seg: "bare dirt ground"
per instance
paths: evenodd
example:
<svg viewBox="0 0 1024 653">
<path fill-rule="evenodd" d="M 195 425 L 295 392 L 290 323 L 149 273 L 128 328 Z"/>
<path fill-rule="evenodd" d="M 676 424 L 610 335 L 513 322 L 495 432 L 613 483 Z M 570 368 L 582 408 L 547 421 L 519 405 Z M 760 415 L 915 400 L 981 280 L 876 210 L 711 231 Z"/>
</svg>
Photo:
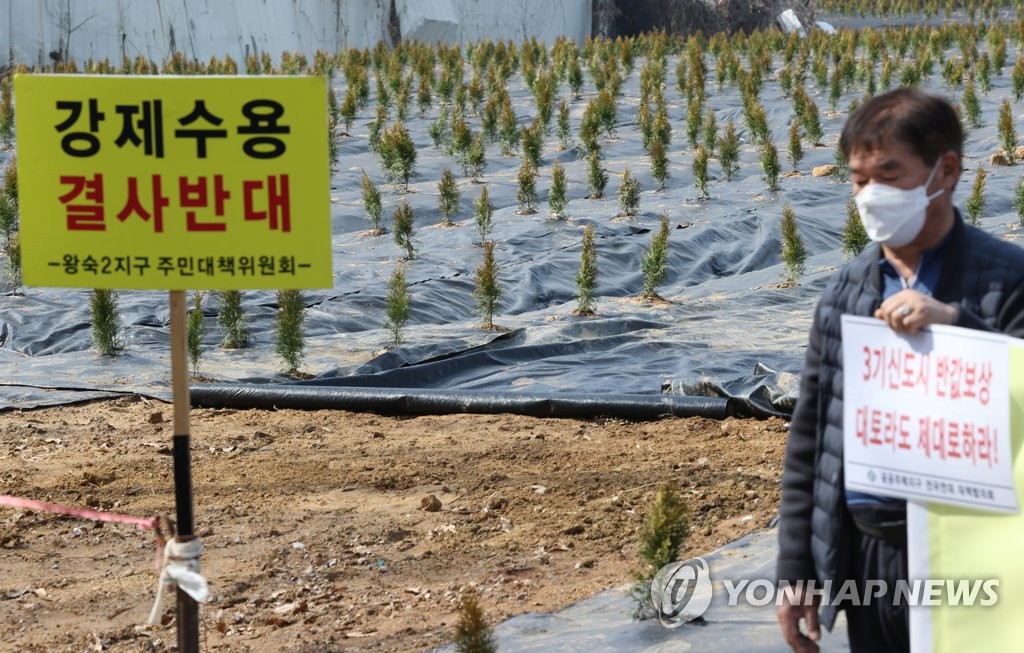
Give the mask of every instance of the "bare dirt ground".
<svg viewBox="0 0 1024 653">
<path fill-rule="evenodd" d="M 424 651 L 452 639 L 460 595 L 472 589 L 492 623 L 525 612 L 557 610 L 602 590 L 627 584 L 637 566 L 636 533 L 658 484 L 674 478 L 689 498 L 692 525 L 685 555 L 697 555 L 767 524 L 777 511 L 785 426 L 783 421 L 676 419 L 639 423 L 610 420 L 562 420 L 509 416 L 450 415 L 407 418 L 331 411 L 199 410 L 192 411 L 196 523 L 206 550 L 202 562 L 214 599 L 201 609 L 203 649 L 231 651 Z M 131 526 L 103 524 L 0 507 L 0 649 L 23 651 L 160 651 L 174 648 L 173 599 L 165 603 L 163 627 L 144 626 L 156 589 L 154 536 Z M 173 511 L 170 405 L 128 397 L 84 405 L 0 413 L 0 493 L 146 516 Z M 438 511 L 422 509 L 431 494 L 441 502 Z"/>
</svg>

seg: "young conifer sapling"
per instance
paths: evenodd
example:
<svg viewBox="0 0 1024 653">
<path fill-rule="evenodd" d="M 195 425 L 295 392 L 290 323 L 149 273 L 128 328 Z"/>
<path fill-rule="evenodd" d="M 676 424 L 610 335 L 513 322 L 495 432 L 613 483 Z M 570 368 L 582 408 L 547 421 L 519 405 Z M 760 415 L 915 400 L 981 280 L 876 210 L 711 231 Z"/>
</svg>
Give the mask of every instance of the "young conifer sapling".
<svg viewBox="0 0 1024 653">
<path fill-rule="evenodd" d="M 482 243 L 487 241 L 493 226 L 492 219 L 495 208 L 489 197 L 488 187 L 484 185 L 478 198 L 474 203 L 474 216 L 480 238 Z"/>
<path fill-rule="evenodd" d="M 0 75 L 0 142 L 6 147 L 11 147 L 14 131 L 15 117 L 13 104 L 12 77 L 8 74 Z"/>
<path fill-rule="evenodd" d="M 379 153 L 381 152 L 382 136 L 384 132 L 386 122 L 388 118 L 388 114 L 386 106 L 382 104 L 378 104 L 377 106 L 374 120 L 370 124 L 368 138 L 370 150 Z"/>
<path fill-rule="evenodd" d="M 456 653 L 497 653 L 497 647 L 493 633 L 474 594 L 466 593 L 460 603 L 459 614 L 454 641 Z"/>
<path fill-rule="evenodd" d="M 731 181 L 733 177 L 739 170 L 740 144 L 739 137 L 734 122 L 730 120 L 726 125 L 722 136 L 718 143 L 719 157 L 723 173 L 727 181 Z"/>
<path fill-rule="evenodd" d="M 520 137 L 524 161 L 527 162 L 535 169 L 539 168 L 541 163 L 541 156 L 543 141 L 543 125 L 538 117 L 529 125 L 522 128 Z"/>
<path fill-rule="evenodd" d="M 708 151 L 709 156 L 714 154 L 716 146 L 716 142 L 718 129 L 716 117 L 714 111 L 709 110 L 705 117 L 703 129 L 703 141 Z"/>
<path fill-rule="evenodd" d="M 847 218 L 843 228 L 842 251 L 848 258 L 852 258 L 860 254 L 870 242 L 870 240 L 862 223 L 856 204 L 851 197 L 847 202 L 846 206 L 847 210 Z"/>
<path fill-rule="evenodd" d="M 789 142 L 788 157 L 795 173 L 798 169 L 799 164 L 803 157 L 803 151 L 799 126 L 799 122 L 795 120 L 790 124 L 789 135 Z"/>
<path fill-rule="evenodd" d="M 658 186 L 657 190 L 661 191 L 665 189 L 666 182 L 669 176 L 668 162 L 668 158 L 665 146 L 659 140 L 653 140 L 650 145 L 649 153 L 651 164 L 651 176 L 658 182 Z"/>
<path fill-rule="evenodd" d="M 669 121 L 667 110 L 664 106 L 660 106 L 656 111 L 651 129 L 651 139 L 660 141 L 665 145 L 666 149 L 671 145 L 671 125 Z"/>
<path fill-rule="evenodd" d="M 385 170 L 392 179 L 403 181 L 405 191 L 408 191 L 409 180 L 414 174 L 417 152 L 414 144 L 408 132 L 401 122 L 396 122 L 392 127 L 384 131 L 380 145 L 380 151 Z"/>
<path fill-rule="evenodd" d="M 1019 223 L 1024 227 L 1024 178 L 1021 178 L 1016 185 L 1012 201 L 1013 205 L 1017 211 Z"/>
<path fill-rule="evenodd" d="M 669 216 L 663 213 L 660 217 L 659 230 L 653 235 L 652 240 L 642 259 L 641 264 L 643 279 L 642 298 L 650 300 L 661 299 L 657 293 L 657 287 L 665 280 L 668 270 L 669 238 Z"/>
<path fill-rule="evenodd" d="M 1007 160 L 1012 166 L 1016 161 L 1016 146 L 1017 138 L 1013 113 L 1011 104 L 1008 100 L 1004 98 L 1000 106 L 999 121 L 999 136 Z"/>
<path fill-rule="evenodd" d="M 595 151 L 591 151 L 588 160 L 588 188 L 590 193 L 589 199 L 599 199 L 603 198 L 605 189 L 608 181 L 608 176 L 601 163 L 599 152 Z"/>
<path fill-rule="evenodd" d="M 15 294 L 19 294 L 18 289 L 22 283 L 22 260 L 20 244 L 20 232 L 15 232 L 11 237 L 6 240 L 3 246 L 3 250 L 8 259 L 8 266 L 5 272 L 8 285 L 13 289 Z"/>
<path fill-rule="evenodd" d="M 434 148 L 438 149 L 442 144 L 451 142 L 451 133 L 448 126 L 449 116 L 447 108 L 443 108 L 437 118 L 432 122 L 428 128 L 428 133 L 431 138 Z"/>
<path fill-rule="evenodd" d="M 502 146 L 502 153 L 507 156 L 513 155 L 516 148 L 519 146 L 520 134 L 516 116 L 512 107 L 510 99 L 506 96 L 499 115 L 499 140 Z"/>
<path fill-rule="evenodd" d="M 648 510 L 639 534 L 638 549 L 641 567 L 634 575 L 635 583 L 630 592 L 636 605 L 634 616 L 638 618 L 653 607 L 651 585 L 658 571 L 667 565 L 679 559 L 689 532 L 689 514 L 680 491 L 674 484 L 666 484 L 659 489 Z"/>
<path fill-rule="evenodd" d="M 455 176 L 450 169 L 446 168 L 442 171 L 442 176 L 438 186 L 439 193 L 438 202 L 438 207 L 443 217 L 442 226 L 447 227 L 454 226 L 451 219 L 456 213 L 458 209 L 461 195 Z"/>
<path fill-rule="evenodd" d="M 766 139 L 763 143 L 761 159 L 761 164 L 768 190 L 774 192 L 780 190 L 779 181 L 779 177 L 781 169 L 777 148 L 771 139 Z"/>
<path fill-rule="evenodd" d="M 484 134 L 482 132 L 475 134 L 467 156 L 467 162 L 473 183 L 479 183 L 480 179 L 483 175 L 486 168 L 486 152 L 485 147 Z"/>
<path fill-rule="evenodd" d="M 649 152 L 650 145 L 653 139 L 653 121 L 648 104 L 642 101 L 638 110 L 637 110 L 635 122 L 640 129 L 641 137 L 641 143 L 644 149 Z"/>
<path fill-rule="evenodd" d="M 193 305 L 187 315 L 186 324 L 186 337 L 187 351 L 193 376 L 197 376 L 202 355 L 202 341 L 206 331 L 202 304 L 204 297 L 204 293 L 198 291 L 193 294 Z"/>
<path fill-rule="evenodd" d="M 343 136 L 348 136 L 357 112 L 357 105 L 354 90 L 350 88 L 346 93 L 340 108 L 340 115 L 343 121 L 344 129 Z"/>
<path fill-rule="evenodd" d="M 415 257 L 415 246 L 413 241 L 414 233 L 414 222 L 412 209 L 407 200 L 403 200 L 402 204 L 396 209 L 393 215 L 393 235 L 395 244 L 406 251 L 406 257 L 409 261 Z"/>
<path fill-rule="evenodd" d="M 277 301 L 278 307 L 275 319 L 275 351 L 282 360 L 285 373 L 293 376 L 298 375 L 298 369 L 302 362 L 305 348 L 303 328 L 305 319 L 305 300 L 301 290 L 293 289 L 286 289 L 277 291 Z"/>
<path fill-rule="evenodd" d="M 849 180 L 849 169 L 848 162 L 838 139 L 833 152 L 834 167 L 830 175 L 832 179 L 838 182 L 844 183 Z"/>
<path fill-rule="evenodd" d="M 596 248 L 594 243 L 595 229 L 592 224 L 586 226 L 583 234 L 581 258 L 580 266 L 576 275 L 576 289 L 577 307 L 574 311 L 574 315 L 583 316 L 594 315 L 595 299 L 593 295 L 598 279 L 598 268 Z"/>
<path fill-rule="evenodd" d="M 399 347 L 403 340 L 402 331 L 410 316 L 410 298 L 403 265 L 399 263 L 395 268 L 389 281 L 386 299 L 386 320 L 384 326 L 390 333 L 393 347 Z"/>
<path fill-rule="evenodd" d="M 381 196 L 379 190 L 372 182 L 366 173 L 363 170 L 361 183 L 362 193 L 362 199 L 367 218 L 371 222 L 371 227 L 370 231 L 372 235 L 380 235 L 384 233 L 384 229 L 381 226 L 381 219 L 383 210 Z"/>
<path fill-rule="evenodd" d="M 983 126 L 982 117 L 981 104 L 976 92 L 974 74 L 971 72 L 963 89 L 962 96 L 963 105 L 968 122 L 972 128 L 978 129 Z"/>
<path fill-rule="evenodd" d="M 474 294 L 482 321 L 482 327 L 486 329 L 495 329 L 493 318 L 498 307 L 502 292 L 498 279 L 499 268 L 494 256 L 494 242 L 489 240 L 483 242 L 483 262 L 476 272 Z"/>
<path fill-rule="evenodd" d="M 9 160 L 7 165 L 4 170 L 2 186 L 1 192 L 10 199 L 17 205 L 18 201 L 18 185 L 17 158 L 15 154 Z"/>
<path fill-rule="evenodd" d="M 618 195 L 620 215 L 625 216 L 634 216 L 638 212 L 640 201 L 640 192 L 641 190 L 639 180 L 632 176 L 628 168 L 624 172 L 618 191 Z"/>
<path fill-rule="evenodd" d="M 795 212 L 787 203 L 784 207 L 781 226 L 782 238 L 782 257 L 787 273 L 787 283 L 795 286 L 797 277 L 803 273 L 807 255 L 806 248 L 798 231 Z"/>
<path fill-rule="evenodd" d="M 117 297 L 115 291 L 108 289 L 93 289 L 90 301 L 91 329 L 92 342 L 101 355 L 111 357 L 123 351 L 124 345 L 118 334 L 120 326 Z"/>
<path fill-rule="evenodd" d="M 557 132 L 561 149 L 565 150 L 570 148 L 572 144 L 572 139 L 570 123 L 569 108 L 568 103 L 564 99 L 560 101 L 558 110 L 557 127 Z"/>
<path fill-rule="evenodd" d="M 537 173 L 536 168 L 528 161 L 524 161 L 520 167 L 517 176 L 517 198 L 519 206 L 518 213 L 522 215 L 527 215 L 535 213 L 535 205 L 537 201 L 536 181 Z"/>
<path fill-rule="evenodd" d="M 218 321 L 225 334 L 221 347 L 225 349 L 235 349 L 245 347 L 249 341 L 249 333 L 245 323 L 245 316 L 242 301 L 241 290 L 226 290 L 219 293 L 219 304 Z"/>
<path fill-rule="evenodd" d="M 709 164 L 710 154 L 706 147 L 703 143 L 698 146 L 692 163 L 696 187 L 698 191 L 698 199 L 703 201 L 710 199 L 708 187 L 709 175 Z"/>
<path fill-rule="evenodd" d="M 557 218 L 562 216 L 567 202 L 567 182 L 565 170 L 561 163 L 557 162 L 552 166 L 552 184 L 548 196 L 548 200 L 550 211 L 550 217 Z"/>
<path fill-rule="evenodd" d="M 823 131 L 820 120 L 820 114 L 816 103 L 811 98 L 807 97 L 804 113 L 800 117 L 800 121 L 804 129 L 806 138 L 812 147 L 819 145 L 823 136 Z"/>
<path fill-rule="evenodd" d="M 3 241 L 3 246 L 6 247 L 8 243 L 18 230 L 18 210 L 16 202 L 6 193 L 0 192 L 0 237 Z"/>
<path fill-rule="evenodd" d="M 969 223 L 973 225 L 978 226 L 985 209 L 986 203 L 985 189 L 987 173 L 983 164 L 979 164 L 976 174 L 971 193 L 965 204 Z"/>
<path fill-rule="evenodd" d="M 703 107 L 702 102 L 699 102 L 696 96 L 689 102 L 688 111 L 686 133 L 688 142 L 691 148 L 695 148 L 697 144 L 700 133 L 703 120 Z"/>
<path fill-rule="evenodd" d="M 329 82 L 328 87 L 328 95 L 329 103 L 327 133 L 328 147 L 329 169 L 332 173 L 336 170 L 339 152 L 338 147 L 338 128 L 340 117 L 337 107 L 336 98 L 332 87 Z"/>
</svg>

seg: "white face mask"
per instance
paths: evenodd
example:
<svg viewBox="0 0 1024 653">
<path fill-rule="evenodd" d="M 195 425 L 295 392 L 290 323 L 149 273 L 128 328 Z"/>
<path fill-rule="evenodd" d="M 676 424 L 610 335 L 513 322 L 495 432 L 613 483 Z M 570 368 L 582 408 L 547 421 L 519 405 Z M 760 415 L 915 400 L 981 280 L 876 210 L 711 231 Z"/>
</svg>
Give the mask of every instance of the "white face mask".
<svg viewBox="0 0 1024 653">
<path fill-rule="evenodd" d="M 931 195 L 927 195 L 927 190 L 937 171 L 941 158 L 935 165 L 927 181 L 922 185 L 912 189 L 903 189 L 875 182 L 868 183 L 854 197 L 865 231 L 871 240 L 896 248 L 902 247 L 912 242 L 920 233 L 924 225 L 927 207 L 932 199 L 941 195 L 944 189 L 940 189 Z"/>
</svg>

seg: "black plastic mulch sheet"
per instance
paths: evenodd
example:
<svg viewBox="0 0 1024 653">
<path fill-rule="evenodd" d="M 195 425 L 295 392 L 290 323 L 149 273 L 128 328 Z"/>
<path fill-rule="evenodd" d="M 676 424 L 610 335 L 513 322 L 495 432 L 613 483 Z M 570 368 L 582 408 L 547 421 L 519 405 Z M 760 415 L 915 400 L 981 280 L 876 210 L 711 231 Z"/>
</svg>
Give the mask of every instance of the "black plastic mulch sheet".
<svg viewBox="0 0 1024 653">
<path fill-rule="evenodd" d="M 455 160 L 432 146 L 426 131 L 438 108 L 421 118 L 414 109 L 406 124 L 418 147 L 416 174 L 408 194 L 385 182 L 377 156 L 368 149 L 367 132 L 374 105 L 360 112 L 350 136 L 339 138 L 340 160 L 330 182 L 334 287 L 307 291 L 306 348 L 302 371 L 315 377 L 304 385 L 482 391 L 532 394 L 703 394 L 740 399 L 745 414 L 786 414 L 792 407 L 813 307 L 830 275 L 844 260 L 839 250 L 850 184 L 810 176 L 811 167 L 833 162 L 833 144 L 847 115 L 823 116 L 826 146 L 807 149 L 798 176 L 783 176 L 779 193 L 766 191 L 757 148 L 746 139 L 737 89 L 707 87 L 719 126 L 734 119 L 744 140 L 740 171 L 730 183 L 723 180 L 717 160 L 711 162 L 710 201 L 699 201 L 692 171 L 692 152 L 677 129 L 670 151 L 670 177 L 665 190 L 657 191 L 635 122 L 640 61 L 618 101 L 618 125 L 614 136 L 601 140 L 609 181 L 604 200 L 587 199 L 586 164 L 574 150 L 560 150 L 554 131 L 546 137 L 539 174 L 537 213 L 517 214 L 516 177 L 521 158 L 501 156 L 498 144 L 488 146 L 485 181 L 496 208 L 493 231 L 502 295 L 495 331 L 481 329 L 472 288 L 483 253 L 471 206 L 483 187 L 465 178 Z M 119 294 L 125 355 L 102 359 L 90 349 L 88 290 L 22 288 L 22 295 L 0 296 L 0 407 L 28 407 L 105 393 L 135 392 L 166 399 L 170 397 L 167 292 L 129 290 Z M 221 350 L 215 293 L 204 302 L 205 351 L 197 374 L 212 382 L 291 383 L 273 349 L 274 292 L 243 293 L 254 344 L 236 352 Z M 384 324 L 387 282 L 402 254 L 389 235 L 367 236 L 359 182 L 364 169 L 382 189 L 387 227 L 395 207 L 406 199 L 414 210 L 416 258 L 404 263 L 413 307 L 401 347 L 391 350 Z M 657 290 L 667 302 L 640 302 L 641 260 L 664 211 L 672 225 L 667 277 Z M 583 228 L 594 224 L 599 270 L 597 316 L 575 317 L 574 278 L 579 265 Z M 1015 237 L 1016 214 L 1009 200 L 1017 177 L 994 167 L 989 176 L 984 226 L 999 235 Z M 796 287 L 785 287 L 780 255 L 780 220 L 784 204 L 792 205 L 809 258 Z M 462 197 L 455 228 L 438 227 L 437 183 L 445 166 L 457 173 Z M 786 134 L 793 111 L 776 83 L 768 83 L 760 94 L 774 134 Z M 562 219 L 549 219 L 546 200 L 554 161 L 566 166 L 570 201 Z M 643 187 L 639 215 L 620 218 L 616 190 L 627 167 Z M 973 131 L 967 145 L 966 180 L 994 142 L 994 124 Z M 536 114 L 532 98 L 517 75 L 509 86 L 521 125 Z M 666 90 L 672 125 L 685 125 L 686 103 L 673 86 Z M 573 132 L 594 89 L 587 84 L 583 99 L 571 101 Z M 999 93 L 982 97 L 983 108 L 994 113 Z M 344 80 L 335 78 L 335 91 L 344 94 Z M 9 152 L 0 152 L 0 166 L 6 165 Z"/>
</svg>

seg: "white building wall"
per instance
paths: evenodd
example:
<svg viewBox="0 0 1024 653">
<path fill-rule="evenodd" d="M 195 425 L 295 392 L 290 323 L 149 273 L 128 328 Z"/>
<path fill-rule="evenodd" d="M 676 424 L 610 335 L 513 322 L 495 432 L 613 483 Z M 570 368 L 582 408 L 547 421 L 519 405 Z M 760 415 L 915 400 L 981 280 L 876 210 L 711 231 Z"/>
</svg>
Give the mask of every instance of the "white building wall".
<svg viewBox="0 0 1024 653">
<path fill-rule="evenodd" d="M 560 36 L 570 37 L 580 43 L 591 34 L 592 0 L 396 0 L 396 8 L 402 27 L 402 38 L 431 42 L 439 40 L 463 43 L 482 39 L 523 41 L 532 36 L 543 42 L 550 43 Z"/>
<path fill-rule="evenodd" d="M 521 41 L 533 36 L 539 40 L 551 44 L 559 35 L 572 38 L 582 45 L 585 38 L 591 35 L 592 0 L 458 0 L 457 4 L 462 8 L 459 40 L 463 42 L 485 38 Z"/>
<path fill-rule="evenodd" d="M 50 63 L 49 52 L 56 51 L 81 63 L 90 58 L 119 63 L 124 55 L 132 58 L 141 55 L 156 61 L 166 60 L 175 49 L 199 60 L 230 55 L 241 65 L 248 53 L 267 51 L 277 61 L 282 51 L 303 51 L 310 60 L 317 49 L 333 52 L 349 47 L 371 47 L 379 40 L 388 41 L 391 0 L 0 0 L 0 65 L 14 64 L 43 65 Z M 581 41 L 591 33 L 591 0 L 394 0 L 404 38 L 426 41 L 464 42 L 484 38 L 521 40 L 532 36 L 549 43 L 561 34 Z"/>
</svg>

